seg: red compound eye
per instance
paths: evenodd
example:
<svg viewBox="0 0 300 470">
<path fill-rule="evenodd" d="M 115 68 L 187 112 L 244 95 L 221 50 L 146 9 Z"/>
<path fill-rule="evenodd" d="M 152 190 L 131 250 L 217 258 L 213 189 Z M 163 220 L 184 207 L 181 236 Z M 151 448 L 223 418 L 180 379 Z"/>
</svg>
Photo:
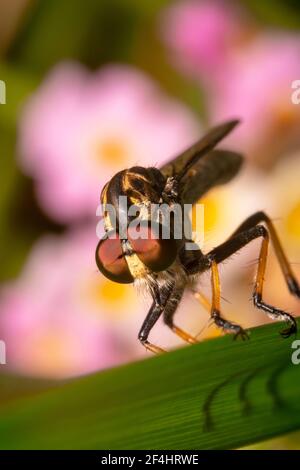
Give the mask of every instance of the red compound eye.
<svg viewBox="0 0 300 470">
<path fill-rule="evenodd" d="M 162 271 L 168 268 L 174 261 L 177 255 L 177 245 L 175 239 L 166 239 L 162 238 L 162 225 L 145 221 L 137 227 L 128 227 L 128 238 L 134 251 L 145 265 L 154 272 Z"/>
<path fill-rule="evenodd" d="M 98 244 L 96 250 L 96 261 L 98 268 L 102 273 L 105 276 L 109 279 L 115 282 L 122 283 L 133 283 L 133 278 L 130 272 L 122 251 L 121 245 L 121 241 L 118 235 L 114 232 L 111 232 L 103 238 Z"/>
</svg>

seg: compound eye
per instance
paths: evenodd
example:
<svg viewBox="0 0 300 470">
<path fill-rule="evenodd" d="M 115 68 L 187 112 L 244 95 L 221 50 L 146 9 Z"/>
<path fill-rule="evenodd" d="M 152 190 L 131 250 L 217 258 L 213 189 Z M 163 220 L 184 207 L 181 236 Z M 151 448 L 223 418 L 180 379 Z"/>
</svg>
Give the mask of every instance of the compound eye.
<svg viewBox="0 0 300 470">
<path fill-rule="evenodd" d="M 177 254 L 177 242 L 172 238 L 164 239 L 163 234 L 162 225 L 147 221 L 143 221 L 136 227 L 128 227 L 128 238 L 134 251 L 145 265 L 154 272 L 159 272 L 166 269 L 175 261 Z"/>
<path fill-rule="evenodd" d="M 130 272 L 122 251 L 121 242 L 120 238 L 116 232 L 113 231 L 103 237 L 98 244 L 96 250 L 96 261 L 98 268 L 102 273 L 105 276 L 109 279 L 115 282 L 127 284 L 128 283 L 132 283 L 134 280 Z"/>
</svg>

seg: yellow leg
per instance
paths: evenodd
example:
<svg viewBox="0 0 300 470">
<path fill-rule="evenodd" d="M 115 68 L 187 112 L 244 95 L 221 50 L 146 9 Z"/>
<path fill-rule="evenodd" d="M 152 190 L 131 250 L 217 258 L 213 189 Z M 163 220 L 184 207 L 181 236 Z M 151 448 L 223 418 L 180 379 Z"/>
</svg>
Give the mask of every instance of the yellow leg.
<svg viewBox="0 0 300 470">
<path fill-rule="evenodd" d="M 148 341 L 144 341 L 143 344 L 145 348 L 153 353 L 157 354 L 161 354 L 166 352 L 168 352 L 163 349 L 153 344 Z"/>
<path fill-rule="evenodd" d="M 171 328 L 173 332 L 185 341 L 191 344 L 193 344 L 198 343 L 197 339 L 191 335 L 175 325 L 172 325 Z"/>
</svg>

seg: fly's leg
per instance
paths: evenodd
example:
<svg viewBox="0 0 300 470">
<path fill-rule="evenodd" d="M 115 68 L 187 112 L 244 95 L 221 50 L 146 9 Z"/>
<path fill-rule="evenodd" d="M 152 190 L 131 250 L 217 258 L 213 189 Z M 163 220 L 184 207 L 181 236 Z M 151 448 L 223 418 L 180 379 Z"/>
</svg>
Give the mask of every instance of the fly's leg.
<svg viewBox="0 0 300 470">
<path fill-rule="evenodd" d="M 221 316 L 220 308 L 221 290 L 217 263 L 212 257 L 204 255 L 200 249 L 191 253 L 183 253 L 181 257 L 181 261 L 187 272 L 194 274 L 201 273 L 211 269 L 212 302 L 202 293 L 193 289 L 193 293 L 196 298 L 210 314 L 213 322 L 224 331 L 230 332 L 235 334 L 235 336 L 241 336 L 244 340 L 247 336 L 247 334 L 240 326 L 228 321 Z"/>
<path fill-rule="evenodd" d="M 159 347 L 153 344 L 148 341 L 148 337 L 151 330 L 162 313 L 163 309 L 162 309 L 161 305 L 157 304 L 154 301 L 142 326 L 138 336 L 138 338 L 145 348 L 150 351 L 154 353 L 158 354 L 166 352 L 166 351 Z"/>
<path fill-rule="evenodd" d="M 211 302 L 201 291 L 194 289 L 192 289 L 192 292 L 196 300 L 203 306 L 206 311 L 210 313 L 211 311 Z M 196 338 L 198 339 L 203 331 L 205 327 L 201 327 L 203 328 L 197 333 Z"/>
<path fill-rule="evenodd" d="M 175 286 L 168 300 L 168 302 L 164 311 L 164 321 L 167 326 L 178 336 L 185 341 L 191 344 L 198 343 L 197 339 L 181 328 L 174 324 L 174 315 L 180 301 L 182 297 L 184 290 L 184 286 Z"/>
<path fill-rule="evenodd" d="M 182 250 L 180 253 L 180 260 L 187 273 L 189 273 L 194 263 L 197 267 L 197 272 L 205 271 L 210 268 L 210 266 L 205 256 L 200 249 L 196 250 Z M 194 296 L 205 309 L 210 313 L 211 307 L 211 303 L 209 299 L 201 292 L 197 288 L 189 287 Z"/>
<path fill-rule="evenodd" d="M 221 295 L 220 282 L 218 268 L 216 261 L 212 260 L 211 265 L 211 276 L 212 294 L 211 317 L 217 327 L 221 328 L 224 332 L 234 333 L 236 339 L 239 335 L 243 340 L 248 338 L 246 331 L 240 326 L 229 321 L 225 319 L 221 316 L 221 308 L 220 303 Z"/>
<path fill-rule="evenodd" d="M 212 300 L 212 303 L 207 299 L 205 295 L 200 292 L 193 289 L 194 296 L 204 307 L 209 313 L 210 311 L 212 321 L 216 324 L 216 326 L 227 332 L 235 333 L 236 337 L 240 335 L 243 339 L 247 337 L 246 332 L 241 327 L 230 322 L 222 317 L 220 311 L 220 300 L 221 296 L 219 276 L 217 263 L 212 259 L 202 253 L 200 249 L 198 251 L 186 252 L 181 253 L 181 261 L 186 271 L 192 274 L 202 273 L 203 272 L 211 269 Z"/>
<path fill-rule="evenodd" d="M 280 309 L 274 307 L 264 302 L 262 298 L 263 294 L 264 274 L 265 276 L 269 240 L 269 236 L 267 232 L 266 235 L 263 239 L 260 251 L 259 260 L 255 284 L 253 295 L 253 300 L 254 304 L 257 308 L 261 309 L 266 312 L 271 319 L 276 320 L 281 320 L 285 321 L 290 325 L 279 333 L 286 338 L 292 334 L 297 332 L 297 324 L 295 319 L 288 313 Z M 287 277 L 287 280 L 292 278 Z"/>
<path fill-rule="evenodd" d="M 154 353 L 158 354 L 166 352 L 166 351 L 148 341 L 149 334 L 155 324 L 164 311 L 175 284 L 175 282 L 172 284 L 166 284 L 159 289 L 157 285 L 152 286 L 151 293 L 152 293 L 153 301 L 152 305 L 143 323 L 139 333 L 138 338 L 145 348 L 150 351 Z"/>
<path fill-rule="evenodd" d="M 274 226 L 268 215 L 261 211 L 252 215 L 243 222 L 234 233 L 231 237 L 232 238 L 238 234 L 262 222 L 266 224 L 274 249 L 277 258 L 288 287 L 289 291 L 294 295 L 300 298 L 300 287 L 298 283 L 286 256 L 284 252 L 280 241 L 277 234 Z M 266 245 L 268 244 L 266 241 Z"/>
<path fill-rule="evenodd" d="M 193 290 L 193 294 L 194 296 L 207 311 L 210 312 L 211 308 L 211 304 L 208 298 L 201 292 L 197 290 Z"/>
<path fill-rule="evenodd" d="M 182 339 L 190 344 L 194 344 L 198 343 L 198 340 L 193 336 L 188 333 L 184 330 L 177 326 L 173 324 L 174 325 L 169 325 L 173 332 Z"/>
<path fill-rule="evenodd" d="M 297 331 L 297 324 L 293 316 L 282 310 L 268 304 L 262 300 L 264 277 L 268 252 L 269 234 L 266 228 L 261 225 L 256 225 L 247 229 L 244 228 L 249 224 L 251 217 L 234 233 L 233 237 L 217 247 L 206 256 L 210 262 L 220 263 L 238 251 L 243 247 L 256 238 L 262 237 L 262 243 L 260 251 L 258 266 L 253 294 L 253 301 L 255 306 L 267 312 L 268 316 L 273 319 L 286 321 L 289 326 L 280 333 L 284 337 L 288 337 Z M 277 248 L 280 247 L 279 258 L 283 264 L 284 272 L 288 274 L 287 282 L 289 286 L 293 285 L 293 293 L 297 293 L 298 284 L 291 271 L 288 263 L 276 236 L 277 244 Z"/>
<path fill-rule="evenodd" d="M 173 318 L 176 310 L 181 300 L 184 290 L 184 286 L 177 286 L 175 282 L 171 285 L 167 284 L 159 289 L 157 287 L 153 292 L 153 304 L 142 326 L 138 337 L 142 344 L 149 350 L 155 353 L 161 353 L 165 352 L 163 349 L 149 342 L 148 337 L 151 330 L 159 317 L 163 314 L 166 325 L 171 328 L 172 331 L 182 339 L 190 343 L 197 343 L 197 340 L 186 332 L 174 324 Z"/>
</svg>

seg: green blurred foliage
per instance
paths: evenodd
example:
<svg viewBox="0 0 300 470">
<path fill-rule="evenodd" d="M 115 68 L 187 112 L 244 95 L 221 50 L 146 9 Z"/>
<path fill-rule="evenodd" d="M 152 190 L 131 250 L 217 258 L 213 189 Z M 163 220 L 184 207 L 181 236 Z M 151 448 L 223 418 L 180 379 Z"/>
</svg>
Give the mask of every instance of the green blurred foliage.
<svg viewBox="0 0 300 470">
<path fill-rule="evenodd" d="M 263 0 L 265 1 L 257 0 L 244 0 L 241 3 L 245 4 L 253 13 L 257 19 L 266 24 L 272 26 L 280 27 L 281 28 L 294 29 L 298 30 L 300 27 L 300 4 L 298 0 Z"/>
<path fill-rule="evenodd" d="M 155 28 L 155 19 L 162 6 L 169 4 L 169 0 L 142 2 L 135 0 L 124 1 L 120 0 L 87 0 L 83 6 L 81 0 L 53 0 L 49 2 L 36 1 L 36 7 L 29 11 L 22 29 L 11 48 L 8 55 L 11 60 L 22 63 L 38 72 L 44 72 L 58 61 L 68 58 L 76 59 L 92 67 L 97 67 L 103 63 L 114 61 L 132 61 L 132 52 L 140 39 L 139 34 L 149 23 Z M 152 49 L 152 43 L 148 44 Z"/>
<path fill-rule="evenodd" d="M 147 49 L 146 59 L 154 53 L 160 55 L 161 44 L 156 43 L 157 26 L 156 22 L 157 16 L 163 8 L 174 2 L 170 0 L 154 0 L 142 2 L 138 0 L 86 0 L 83 5 L 81 0 L 52 0 L 48 2 L 39 0 L 34 3 L 32 8 L 28 11 L 24 22 L 15 41 L 11 46 L 8 55 L 10 59 L 38 72 L 45 72 L 57 62 L 66 58 L 79 60 L 92 67 L 96 67 L 106 62 L 117 61 L 136 62 L 135 52 L 137 45 L 143 44 Z M 300 7 L 298 0 L 290 0 L 283 2 L 279 0 L 267 0 L 263 2 L 256 0 L 243 0 L 241 3 L 248 7 L 261 22 L 272 24 L 280 27 L 295 28 L 300 27 Z"/>
<path fill-rule="evenodd" d="M 0 221 L 2 248 L 0 252 L 0 281 L 15 276 L 21 268 L 31 244 L 44 230 L 57 228 L 41 212 L 37 206 L 33 193 L 33 185 L 18 169 L 16 160 L 17 148 L 17 136 L 18 120 L 22 105 L 38 84 L 38 79 L 24 68 L 16 66 L 0 63 L 0 78 L 5 81 L 6 85 L 7 104 L 0 107 L 0 136 L 1 148 L 0 171 L 1 178 L 0 191 Z"/>
</svg>

